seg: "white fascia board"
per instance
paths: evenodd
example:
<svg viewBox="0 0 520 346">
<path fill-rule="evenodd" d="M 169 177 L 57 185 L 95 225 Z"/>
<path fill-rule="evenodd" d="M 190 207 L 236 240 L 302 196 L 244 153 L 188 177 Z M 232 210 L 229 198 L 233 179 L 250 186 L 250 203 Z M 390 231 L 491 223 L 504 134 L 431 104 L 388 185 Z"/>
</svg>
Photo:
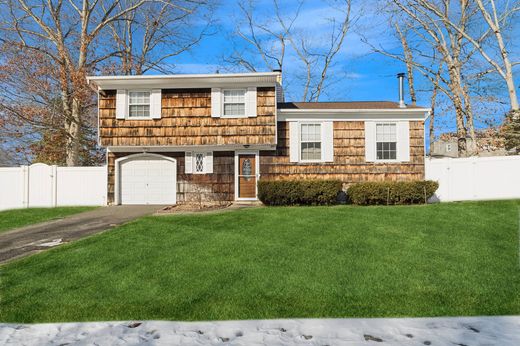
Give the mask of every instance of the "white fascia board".
<svg viewBox="0 0 520 346">
<path fill-rule="evenodd" d="M 106 147 L 111 152 L 173 152 L 196 151 L 225 151 L 248 150 L 276 150 L 276 144 L 271 145 L 267 145 L 251 145 L 247 146 L 241 145 L 209 145 L 187 146 L 112 146 Z"/>
<path fill-rule="evenodd" d="M 253 86 L 275 86 L 279 73 L 275 72 L 266 72 L 264 73 L 249 73 L 227 74 L 190 74 L 168 75 L 111 76 L 88 76 L 87 80 L 89 84 L 95 84 L 100 88 L 105 90 L 122 88 L 169 88 L 206 87 L 218 86 L 222 87 Z"/>
<path fill-rule="evenodd" d="M 353 121 L 376 120 L 383 120 L 387 121 L 394 120 L 409 120 L 424 121 L 429 117 L 431 109 L 425 109 L 423 109 L 339 109 L 315 110 L 296 110 L 278 109 L 278 121 Z"/>
</svg>

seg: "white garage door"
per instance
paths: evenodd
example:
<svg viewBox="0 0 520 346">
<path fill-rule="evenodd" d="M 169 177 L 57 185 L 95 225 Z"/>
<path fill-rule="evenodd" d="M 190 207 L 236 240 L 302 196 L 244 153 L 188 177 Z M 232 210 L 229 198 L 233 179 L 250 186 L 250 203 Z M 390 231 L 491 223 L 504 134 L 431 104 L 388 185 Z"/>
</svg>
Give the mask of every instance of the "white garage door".
<svg viewBox="0 0 520 346">
<path fill-rule="evenodd" d="M 120 178 L 121 204 L 176 204 L 176 162 L 157 157 L 147 156 L 141 157 L 122 162 L 120 168 Z"/>
</svg>

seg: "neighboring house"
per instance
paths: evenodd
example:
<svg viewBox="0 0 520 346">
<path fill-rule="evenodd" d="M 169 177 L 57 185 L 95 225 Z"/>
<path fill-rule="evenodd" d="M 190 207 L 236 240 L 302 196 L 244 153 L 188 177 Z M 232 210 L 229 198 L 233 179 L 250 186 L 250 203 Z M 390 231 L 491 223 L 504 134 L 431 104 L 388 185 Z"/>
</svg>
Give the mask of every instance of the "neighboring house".
<svg viewBox="0 0 520 346">
<path fill-rule="evenodd" d="M 202 198 L 206 200 L 257 200 L 257 180 L 302 179 L 339 179 L 346 185 L 354 182 L 392 180 L 416 180 L 424 178 L 424 123 L 430 109 L 413 106 L 405 106 L 403 102 L 323 102 L 315 103 L 297 102 L 279 103 L 282 97 L 279 72 L 262 73 L 152 76 L 112 76 L 88 77 L 89 83 L 96 85 L 99 91 L 99 144 L 107 149 L 108 181 L 108 202 L 118 204 L 173 204 Z"/>
<path fill-rule="evenodd" d="M 476 131 L 476 143 L 473 142 L 471 138 L 466 138 L 466 144 L 468 153 L 473 153 L 479 156 L 485 157 L 494 156 L 504 156 L 509 154 L 505 148 L 504 141 L 500 133 L 500 128 L 489 128 L 484 130 Z M 458 144 L 456 133 L 444 133 L 439 136 L 439 139 L 433 142 L 430 154 L 433 157 L 450 157 L 455 158 L 459 157 Z"/>
<path fill-rule="evenodd" d="M 430 153 L 431 156 L 438 157 L 450 157 L 455 158 L 459 156 L 458 149 L 458 145 L 457 138 L 451 138 L 446 140 L 438 140 L 432 143 L 432 147 Z M 470 138 L 468 138 L 466 143 L 468 147 L 466 148 L 471 149 L 473 145 Z"/>
</svg>

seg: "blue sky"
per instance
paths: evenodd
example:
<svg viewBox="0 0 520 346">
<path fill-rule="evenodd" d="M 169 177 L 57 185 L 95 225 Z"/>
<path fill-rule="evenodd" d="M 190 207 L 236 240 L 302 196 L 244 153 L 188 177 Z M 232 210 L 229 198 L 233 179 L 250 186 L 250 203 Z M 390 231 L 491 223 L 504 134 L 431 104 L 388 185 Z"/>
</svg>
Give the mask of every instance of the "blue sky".
<svg viewBox="0 0 520 346">
<path fill-rule="evenodd" d="M 331 71 L 345 73 L 346 77 L 342 83 L 334 87 L 334 91 L 320 99 L 321 101 L 334 100 L 397 100 L 397 84 L 396 73 L 404 71 L 404 66 L 396 61 L 379 55 L 371 54 L 368 46 L 362 42 L 358 34 L 352 32 L 348 35 L 343 49 L 337 57 L 335 65 Z M 176 71 L 183 73 L 212 73 L 218 69 L 222 72 L 234 68 L 223 63 L 223 58 L 231 53 L 232 49 L 230 42 L 239 15 L 237 4 L 233 1 L 225 1 L 217 8 L 216 17 L 219 21 L 214 30 L 215 34 L 208 37 L 203 41 L 191 52 L 176 58 L 170 61 L 176 65 Z M 326 12 L 331 10 L 326 3 L 321 1 L 309 1 L 304 7 L 300 15 L 300 26 L 318 33 L 329 28 L 325 22 L 331 15 Z M 288 14 L 296 8 L 296 1 L 284 1 L 284 8 Z M 265 6 L 265 14 L 268 15 L 267 8 L 269 1 L 260 1 L 260 7 Z M 259 70 L 267 70 L 259 64 Z M 364 21 L 369 21 L 367 16 Z"/>
<path fill-rule="evenodd" d="M 357 1 L 352 13 L 358 18 L 356 25 L 349 33 L 342 49 L 338 55 L 330 73 L 337 81 L 319 101 L 386 100 L 397 101 L 397 84 L 396 73 L 405 72 L 404 64 L 380 54 L 372 53 L 370 47 L 361 41 L 361 34 L 373 44 L 384 46 L 386 50 L 400 51 L 400 45 L 392 35 L 378 6 L 382 3 L 376 0 Z M 204 40 L 190 52 L 175 58 L 169 62 L 176 65 L 175 71 L 181 73 L 212 73 L 218 70 L 224 72 L 237 69 L 225 64 L 223 59 L 231 54 L 233 47 L 232 42 L 237 40 L 233 33 L 240 20 L 239 8 L 234 0 L 220 2 L 215 14 L 217 22 L 212 29 L 213 34 Z M 313 39 L 311 44 L 322 45 L 330 27 L 328 19 L 337 15 L 330 9 L 328 0 L 315 0 L 306 2 L 295 25 L 297 29 Z M 300 67 L 294 54 L 289 54 L 284 72 L 284 86 L 290 101 L 300 101 L 301 87 L 291 78 Z M 451 131 L 455 129 L 455 122 L 452 114 L 448 110 L 438 116 L 439 132 Z M 418 105 L 429 107 L 429 92 L 425 90 L 425 85 L 417 72 L 416 76 L 416 88 L 420 91 L 418 95 Z M 507 108 L 507 100 L 504 96 L 506 105 L 498 107 L 497 116 L 476 115 L 476 127 L 484 127 L 486 122 L 478 120 L 494 118 L 495 122 L 500 120 L 503 113 Z M 271 0 L 259 0 L 260 18 L 265 21 L 272 17 Z M 296 9 L 297 0 L 280 1 L 283 13 L 289 15 Z M 517 25 L 510 34 L 514 37 L 520 34 L 520 26 Z M 260 64 L 256 66 L 260 70 L 268 70 Z M 519 56 L 516 46 L 514 54 Z M 517 84 L 520 85 L 520 80 L 517 76 Z M 409 103 L 409 94 L 405 100 Z"/>
</svg>

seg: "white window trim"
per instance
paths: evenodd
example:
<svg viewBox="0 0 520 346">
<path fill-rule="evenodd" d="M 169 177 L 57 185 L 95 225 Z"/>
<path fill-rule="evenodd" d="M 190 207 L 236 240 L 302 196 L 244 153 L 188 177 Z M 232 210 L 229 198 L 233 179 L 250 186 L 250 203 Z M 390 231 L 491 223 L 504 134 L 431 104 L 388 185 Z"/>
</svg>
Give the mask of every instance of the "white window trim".
<svg viewBox="0 0 520 346">
<path fill-rule="evenodd" d="M 126 94 L 127 102 L 127 106 L 126 115 L 125 119 L 130 120 L 151 120 L 152 118 L 152 105 L 151 98 L 152 90 L 150 89 L 128 89 Z M 149 107 L 149 113 L 148 117 L 131 117 L 130 114 L 130 106 L 132 105 L 148 105 Z M 134 93 L 135 92 L 147 92 L 149 95 L 149 100 L 148 104 L 144 103 L 140 104 L 131 104 L 130 101 L 130 93 Z"/>
<path fill-rule="evenodd" d="M 309 122 L 305 121 L 307 122 L 298 122 L 298 162 L 305 163 L 321 163 L 325 162 L 323 159 L 323 137 L 322 130 L 323 132 L 322 126 L 323 126 L 322 122 Z M 320 125 L 320 159 L 310 160 L 306 160 L 302 159 L 302 142 L 301 138 L 302 132 L 302 125 L 316 125 L 314 124 Z"/>
<path fill-rule="evenodd" d="M 185 174 L 195 174 L 199 175 L 204 174 L 213 174 L 213 167 L 214 163 L 213 158 L 213 151 L 207 151 L 196 150 L 194 151 L 185 151 L 185 157 L 189 157 L 192 163 L 188 165 L 185 161 Z M 203 172 L 197 172 L 196 167 L 197 162 L 196 161 L 197 155 L 203 155 Z"/>
<path fill-rule="evenodd" d="M 221 101 L 221 118 L 246 118 L 248 117 L 247 110 L 247 97 L 248 89 L 246 88 L 222 88 L 221 91 L 220 95 Z M 226 115 L 225 112 L 225 97 L 224 95 L 226 91 L 243 91 L 244 93 L 244 115 Z"/>
<path fill-rule="evenodd" d="M 388 121 L 384 122 L 376 122 L 375 125 L 375 129 L 374 138 L 375 144 L 374 148 L 375 152 L 375 162 L 380 163 L 393 163 L 400 162 L 399 157 L 399 151 L 398 153 L 399 147 L 399 132 L 398 123 L 396 122 L 391 122 Z M 395 126 L 396 134 L 395 133 L 396 139 L 396 159 L 378 159 L 377 156 L 377 126 L 379 125 L 393 125 Z"/>
</svg>

